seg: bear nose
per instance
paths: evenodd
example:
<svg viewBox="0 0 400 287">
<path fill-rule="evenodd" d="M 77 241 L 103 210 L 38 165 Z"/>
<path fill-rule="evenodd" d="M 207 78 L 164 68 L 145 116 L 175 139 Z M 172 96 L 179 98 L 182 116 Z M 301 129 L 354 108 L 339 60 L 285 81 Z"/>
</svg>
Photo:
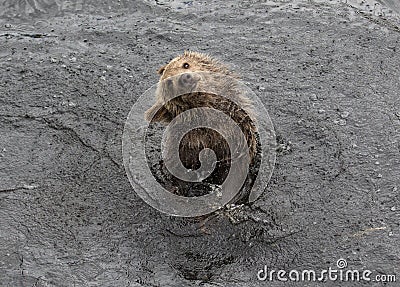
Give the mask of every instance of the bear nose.
<svg viewBox="0 0 400 287">
<path fill-rule="evenodd" d="M 181 75 L 179 79 L 179 84 L 183 86 L 191 85 L 194 82 L 193 79 L 192 75 L 189 73 L 185 73 Z"/>
</svg>

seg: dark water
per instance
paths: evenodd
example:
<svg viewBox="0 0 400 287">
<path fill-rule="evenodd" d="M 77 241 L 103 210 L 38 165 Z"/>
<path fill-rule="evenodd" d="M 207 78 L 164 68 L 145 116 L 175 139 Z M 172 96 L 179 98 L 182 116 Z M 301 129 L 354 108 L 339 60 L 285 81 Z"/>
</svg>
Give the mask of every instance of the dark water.
<svg viewBox="0 0 400 287">
<path fill-rule="evenodd" d="M 397 13 L 400 13 L 400 2 L 397 0 L 379 0 L 379 1 L 383 6 L 388 8 L 391 9 Z"/>
<path fill-rule="evenodd" d="M 141 2 L 151 6 L 158 5 L 175 9 L 191 8 L 192 9 L 200 9 L 209 4 L 195 1 L 177 0 L 149 0 L 137 1 L 121 0 L 117 1 L 107 0 L 35 0 L 0 0 L 0 18 L 11 19 L 20 19 L 45 18 L 51 16 L 61 16 L 67 13 L 99 13 L 120 12 L 128 10 L 137 10 L 137 2 Z M 397 0 L 316 0 L 313 2 L 338 3 L 344 3 L 355 7 L 361 10 L 378 16 L 393 17 L 400 15 L 400 2 Z M 305 0 L 267 0 L 262 2 L 268 5 L 291 4 L 297 5 Z M 248 8 L 258 2 L 257 0 L 242 1 L 238 4 L 234 1 L 225 1 L 220 4 L 226 6 L 233 4 L 244 8 Z"/>
<path fill-rule="evenodd" d="M 371 0 L 343 0 L 340 2 L 346 2 L 351 5 L 360 9 L 367 12 L 372 13 L 378 16 L 396 16 L 398 17 L 400 13 L 400 2 L 397 0 L 375 0 L 377 1 Z"/>
<path fill-rule="evenodd" d="M 399 34 L 397 29 L 378 29 L 390 21 L 370 21 L 366 18 L 391 17 L 390 9 L 379 4 L 356 1 L 329 1 L 333 5 L 318 5 L 317 0 L 290 1 L 222 0 L 215 1 L 121 0 L 0 0 L 0 202 L 0 286 L 77 287 L 161 286 L 165 287 L 220 286 L 238 287 L 281 286 L 315 286 L 311 283 L 257 282 L 257 271 L 267 265 L 275 269 L 319 270 L 335 267 L 339 258 L 349 259 L 349 268 L 361 270 L 371 269 L 375 273 L 400 276 L 399 179 L 399 100 L 400 80 Z M 125 120 L 136 97 L 157 81 L 156 69 L 187 47 L 208 53 L 234 66 L 254 90 L 258 90 L 276 126 L 280 153 L 271 182 L 263 196 L 255 204 L 208 221 L 205 230 L 200 229 L 200 223 L 171 218 L 154 210 L 136 196 L 123 170 L 120 140 Z M 375 17 L 366 17 L 345 6 L 352 4 Z M 397 0 L 386 0 L 387 5 L 396 8 Z M 338 282 L 324 282 L 326 287 L 339 286 Z"/>
</svg>

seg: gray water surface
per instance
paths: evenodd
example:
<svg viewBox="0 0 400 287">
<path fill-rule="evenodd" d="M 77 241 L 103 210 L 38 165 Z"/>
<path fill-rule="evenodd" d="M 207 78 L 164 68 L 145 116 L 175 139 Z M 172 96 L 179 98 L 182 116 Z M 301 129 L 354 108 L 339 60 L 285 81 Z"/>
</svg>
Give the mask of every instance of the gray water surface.
<svg viewBox="0 0 400 287">
<path fill-rule="evenodd" d="M 359 9 L 340 2 L 295 1 L 118 1 L 0 0 L 0 287 L 82 287 L 208 287 L 317 286 L 316 282 L 270 282 L 257 280 L 257 272 L 267 266 L 271 269 L 291 271 L 336 269 L 339 258 L 347 260 L 349 270 L 371 270 L 372 275 L 400 275 L 400 97 L 400 34 L 396 20 L 385 7 L 381 13 L 379 5 L 353 2 Z M 278 144 L 276 166 L 268 187 L 254 204 L 219 213 L 202 227 L 200 220 L 185 220 L 164 215 L 144 203 L 134 192 L 123 167 L 121 141 L 125 120 L 136 99 L 159 80 L 156 70 L 185 49 L 207 53 L 231 66 L 258 96 L 267 109 L 275 128 Z M 326 281 L 320 286 L 398 286 L 398 283 Z M 395 0 L 386 4 L 397 9 Z M 148 150 L 160 148 L 154 143 Z"/>
<path fill-rule="evenodd" d="M 12 19 L 29 17 L 38 18 L 44 18 L 55 15 L 60 16 L 66 13 L 107 13 L 121 11 L 125 9 L 131 10 L 136 8 L 134 1 L 124 0 L 115 1 L 105 0 L 97 1 L 93 0 L 5 0 L 0 0 L 0 17 Z M 314 0 L 315 3 L 341 3 L 350 5 L 365 12 L 380 16 L 393 17 L 397 17 L 400 13 L 400 2 L 396 0 Z M 206 7 L 210 5 L 203 1 L 171 0 L 143 0 L 150 5 L 158 5 L 174 9 L 201 8 L 201 6 Z M 227 4 L 246 8 L 263 3 L 267 5 L 298 4 L 307 1 L 303 0 L 270 0 L 264 1 L 249 0 L 245 1 L 233 1 L 215 2 L 221 7 L 228 6 Z"/>
</svg>

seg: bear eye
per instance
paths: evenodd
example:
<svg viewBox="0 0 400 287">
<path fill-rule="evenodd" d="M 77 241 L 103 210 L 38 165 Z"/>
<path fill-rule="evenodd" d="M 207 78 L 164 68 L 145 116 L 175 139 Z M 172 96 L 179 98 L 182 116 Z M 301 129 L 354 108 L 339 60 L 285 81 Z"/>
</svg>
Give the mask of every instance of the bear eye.
<svg viewBox="0 0 400 287">
<path fill-rule="evenodd" d="M 184 63 L 183 66 L 184 69 L 188 69 L 189 68 L 189 64 L 188 63 Z"/>
</svg>

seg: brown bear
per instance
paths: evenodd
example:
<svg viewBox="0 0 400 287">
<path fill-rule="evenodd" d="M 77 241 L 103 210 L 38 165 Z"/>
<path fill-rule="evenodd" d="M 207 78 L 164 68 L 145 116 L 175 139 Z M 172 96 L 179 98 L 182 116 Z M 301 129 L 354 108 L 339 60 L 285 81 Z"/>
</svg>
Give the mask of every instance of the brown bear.
<svg viewBox="0 0 400 287">
<path fill-rule="evenodd" d="M 243 134 L 248 154 L 248 165 L 253 164 L 257 153 L 257 130 L 253 113 L 252 102 L 245 95 L 239 84 L 239 79 L 238 75 L 229 70 L 225 65 L 205 54 L 190 51 L 186 51 L 181 55 L 175 58 L 166 65 L 159 69 L 160 79 L 156 92 L 156 102 L 145 114 L 146 120 L 153 123 L 158 122 L 168 124 L 185 111 L 185 117 L 180 121 L 195 121 L 200 122 L 204 119 L 212 118 L 214 109 L 222 112 L 235 122 Z M 214 124 L 215 128 L 195 128 L 185 134 L 179 142 L 179 158 L 185 168 L 189 170 L 197 170 L 202 165 L 198 155 L 204 149 L 211 149 L 215 154 L 217 162 L 213 173 L 202 182 L 219 185 L 226 179 L 232 160 L 240 159 L 241 155 L 231 150 L 228 144 L 229 140 L 239 141 L 238 135 L 224 121 L 216 120 Z M 174 179 L 179 188 L 173 192 L 185 196 L 196 196 L 205 194 L 199 191 L 194 191 L 178 179 Z M 196 108 L 211 108 L 196 114 L 197 119 L 191 118 L 190 110 Z M 169 144 L 174 135 L 170 135 L 167 139 L 165 145 Z M 224 130 L 225 139 L 221 134 L 218 130 Z"/>
</svg>

